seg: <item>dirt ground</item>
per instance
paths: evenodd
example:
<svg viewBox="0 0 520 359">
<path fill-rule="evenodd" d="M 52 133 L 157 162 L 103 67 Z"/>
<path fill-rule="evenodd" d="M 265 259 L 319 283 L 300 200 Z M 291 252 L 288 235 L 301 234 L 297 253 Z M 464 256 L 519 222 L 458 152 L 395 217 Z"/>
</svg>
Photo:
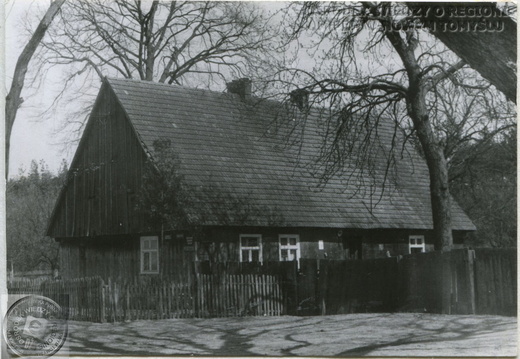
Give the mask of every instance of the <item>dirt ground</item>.
<svg viewBox="0 0 520 359">
<path fill-rule="evenodd" d="M 311 317 L 250 317 L 207 319 L 179 319 L 102 324 L 83 322 L 70 322 L 68 340 L 61 353 L 65 355 L 124 356 L 161 356 L 165 355 L 198 356 L 316 356 L 321 357 L 336 356 L 392 356 L 517 356 L 517 317 L 443 315 L 400 313 L 396 314 L 358 314 Z"/>
</svg>

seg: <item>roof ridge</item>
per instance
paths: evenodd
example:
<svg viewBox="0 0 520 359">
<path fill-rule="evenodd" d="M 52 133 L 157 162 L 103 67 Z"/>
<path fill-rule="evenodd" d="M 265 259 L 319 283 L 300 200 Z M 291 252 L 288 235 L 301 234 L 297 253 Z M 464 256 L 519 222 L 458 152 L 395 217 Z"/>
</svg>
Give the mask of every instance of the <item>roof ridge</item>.
<svg viewBox="0 0 520 359">
<path fill-rule="evenodd" d="M 207 89 L 175 84 L 167 84 L 159 82 L 153 81 L 142 80 L 130 78 L 124 78 L 104 77 L 110 85 L 113 81 L 128 82 L 132 82 L 140 84 L 169 89 L 185 90 L 190 91 L 215 95 L 220 95 L 225 96 L 231 98 L 240 98 L 240 96 L 236 94 L 228 92 L 224 90 L 221 92 L 214 90 Z M 251 95 L 250 96 L 247 101 L 267 102 L 271 102 L 275 103 L 279 105 L 283 105 L 282 101 Z"/>
</svg>

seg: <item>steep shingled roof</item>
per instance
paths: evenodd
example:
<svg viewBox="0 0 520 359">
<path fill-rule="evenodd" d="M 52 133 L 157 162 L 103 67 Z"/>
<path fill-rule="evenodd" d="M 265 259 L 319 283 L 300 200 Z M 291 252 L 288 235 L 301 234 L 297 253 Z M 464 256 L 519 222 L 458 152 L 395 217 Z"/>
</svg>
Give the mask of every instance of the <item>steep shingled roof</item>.
<svg viewBox="0 0 520 359">
<path fill-rule="evenodd" d="M 333 177 L 324 185 L 316 175 L 313 162 L 317 157 L 322 139 L 319 115 L 314 111 L 307 118 L 307 125 L 299 127 L 303 136 L 298 137 L 301 141 L 293 146 L 287 146 L 283 120 L 295 120 L 279 114 L 284 113 L 283 106 L 275 102 L 256 99 L 243 100 L 236 95 L 133 80 L 107 79 L 108 83 L 115 93 L 146 150 L 152 152 L 156 140 L 169 139 L 180 161 L 180 171 L 188 183 L 201 187 L 210 185 L 222 191 L 242 198 L 261 208 L 267 208 L 280 215 L 285 226 L 348 228 L 399 228 L 432 229 L 428 172 L 424 162 L 414 153 L 414 161 L 401 160 L 397 168 L 397 183 L 387 183 L 381 197 L 381 190 L 373 185 L 373 180 L 381 182 L 384 175 L 384 166 L 380 166 L 372 177 L 367 174 L 347 182 L 348 172 Z M 453 229 L 474 231 L 474 225 L 455 202 L 453 208 Z M 384 125 L 378 130 L 382 149 L 388 146 L 393 131 Z M 257 225 L 269 225 L 267 218 L 256 218 Z M 207 224 L 220 224 L 216 218 L 210 218 Z M 212 203 L 225 207 L 226 203 Z"/>
</svg>

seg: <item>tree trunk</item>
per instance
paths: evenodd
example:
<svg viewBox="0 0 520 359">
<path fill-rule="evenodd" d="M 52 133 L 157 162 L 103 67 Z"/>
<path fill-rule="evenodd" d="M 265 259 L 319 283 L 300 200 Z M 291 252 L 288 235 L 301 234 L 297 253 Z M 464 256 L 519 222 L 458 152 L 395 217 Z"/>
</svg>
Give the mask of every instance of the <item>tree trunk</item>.
<svg viewBox="0 0 520 359">
<path fill-rule="evenodd" d="M 453 245 L 451 217 L 451 205 L 450 200 L 447 163 L 442 146 L 436 140 L 429 117 L 429 112 L 426 102 L 426 96 L 429 90 L 429 86 L 422 78 L 422 72 L 414 53 L 415 47 L 411 42 L 406 43 L 399 33 L 386 30 L 385 34 L 403 61 L 408 77 L 409 85 L 406 96 L 407 110 L 408 114 L 412 120 L 429 169 L 430 185 L 430 192 L 435 250 L 449 251 Z"/>
<path fill-rule="evenodd" d="M 23 101 L 21 97 L 21 92 L 23 88 L 26 74 L 28 69 L 28 65 L 37 48 L 44 36 L 49 26 L 65 1 L 66 0 L 54 0 L 51 4 L 35 31 L 31 38 L 24 48 L 17 61 L 10 90 L 6 97 L 5 120 L 5 131 L 6 175 L 6 179 L 8 176 L 10 143 L 10 139 L 17 112 Z"/>
<path fill-rule="evenodd" d="M 451 214 L 451 197 L 449 191 L 449 185 L 448 168 L 443 148 L 437 141 L 431 125 L 425 100 L 426 90 L 420 80 L 414 76 L 410 76 L 410 86 L 408 92 L 407 101 L 410 115 L 424 154 L 429 171 L 431 207 L 434 232 L 434 246 L 435 250 L 449 251 L 453 245 Z"/>
<path fill-rule="evenodd" d="M 154 66 L 156 58 L 153 36 L 153 30 L 155 19 L 155 14 L 157 10 L 158 1 L 153 1 L 151 8 L 147 16 L 148 18 L 146 24 L 145 38 L 146 40 L 146 46 L 145 73 L 145 81 L 153 81 L 154 71 Z"/>
<path fill-rule="evenodd" d="M 416 127 L 417 133 L 423 149 L 429 171 L 430 181 L 430 193 L 432 213 L 432 217 L 434 229 L 434 246 L 435 250 L 449 251 L 453 245 L 451 214 L 451 200 L 449 188 L 447 162 L 445 158 L 443 148 L 439 145 L 431 141 L 431 129 L 427 126 L 421 126 L 425 128 Z"/>
</svg>

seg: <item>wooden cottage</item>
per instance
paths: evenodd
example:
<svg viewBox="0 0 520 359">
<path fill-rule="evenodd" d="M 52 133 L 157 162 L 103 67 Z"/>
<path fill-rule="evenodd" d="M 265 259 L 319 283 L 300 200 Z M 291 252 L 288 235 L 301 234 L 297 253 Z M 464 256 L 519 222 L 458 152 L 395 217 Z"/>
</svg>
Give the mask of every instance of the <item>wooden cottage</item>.
<svg viewBox="0 0 520 359">
<path fill-rule="evenodd" d="M 396 178 L 391 181 L 382 163 L 395 131 L 382 123 L 377 132 L 379 144 L 371 155 L 373 163 L 370 171 L 346 162 L 344 170 L 323 181 L 316 163 L 326 136 L 319 113 L 305 108 L 303 101 L 292 107 L 251 97 L 249 81 L 235 82 L 223 93 L 133 80 L 105 79 L 103 83 L 69 171 L 68 180 L 58 198 L 47 233 L 59 242 L 61 250 L 61 273 L 64 278 L 99 275 L 109 277 L 171 274 L 197 260 L 257 262 L 296 260 L 303 258 L 353 259 L 392 256 L 433 249 L 428 169 L 413 149 L 395 163 Z M 187 215 L 197 223 L 197 230 L 151 225 L 139 204 L 147 164 L 155 162 L 157 141 L 165 141 L 170 144 L 180 178 L 187 188 L 197 192 L 198 205 L 190 208 Z M 457 204 L 453 203 L 453 224 L 455 241 L 460 243 L 464 235 L 476 229 Z"/>
</svg>

